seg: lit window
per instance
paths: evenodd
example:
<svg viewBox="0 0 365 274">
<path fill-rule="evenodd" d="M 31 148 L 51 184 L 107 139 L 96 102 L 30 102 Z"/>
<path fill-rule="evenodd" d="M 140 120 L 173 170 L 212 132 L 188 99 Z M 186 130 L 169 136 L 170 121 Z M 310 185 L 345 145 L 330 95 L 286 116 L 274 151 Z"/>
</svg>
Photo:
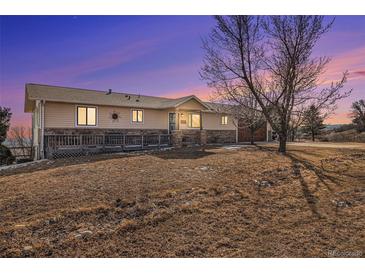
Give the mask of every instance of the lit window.
<svg viewBox="0 0 365 274">
<path fill-rule="evenodd" d="M 143 121 L 143 110 L 132 110 L 132 122 L 135 123 L 142 123 Z"/>
<path fill-rule="evenodd" d="M 87 125 L 96 125 L 96 108 L 87 108 Z"/>
<path fill-rule="evenodd" d="M 221 118 L 221 124 L 223 125 L 227 125 L 228 123 L 228 116 L 227 115 L 223 115 Z"/>
<path fill-rule="evenodd" d="M 195 114 L 191 113 L 190 115 L 189 113 L 188 119 L 189 117 L 188 122 L 188 126 L 191 128 L 200 128 L 200 114 Z"/>
<path fill-rule="evenodd" d="M 82 126 L 96 126 L 96 122 L 97 120 L 96 116 L 97 114 L 96 107 L 77 107 L 77 125 Z"/>
</svg>

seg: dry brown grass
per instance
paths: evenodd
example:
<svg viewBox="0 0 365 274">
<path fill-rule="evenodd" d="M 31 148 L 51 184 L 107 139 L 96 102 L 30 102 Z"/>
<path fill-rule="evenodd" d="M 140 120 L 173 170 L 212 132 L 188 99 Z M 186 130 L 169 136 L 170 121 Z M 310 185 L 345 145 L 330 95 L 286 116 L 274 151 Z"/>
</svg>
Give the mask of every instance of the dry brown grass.
<svg viewBox="0 0 365 274">
<path fill-rule="evenodd" d="M 222 148 L 211 148 L 203 152 L 195 150 L 170 151 L 145 155 L 136 155 L 128 157 L 98 158 L 86 163 L 61 161 L 21 170 L 5 173 L 0 178 L 0 256 L 65 257 L 327 257 L 328 251 L 351 252 L 364 252 L 364 215 L 365 151 L 360 149 L 321 148 L 290 146 L 288 156 L 279 155 L 273 148 L 266 146 L 229 150 Z M 259 185 L 263 180 L 269 182 L 270 186 Z"/>
</svg>

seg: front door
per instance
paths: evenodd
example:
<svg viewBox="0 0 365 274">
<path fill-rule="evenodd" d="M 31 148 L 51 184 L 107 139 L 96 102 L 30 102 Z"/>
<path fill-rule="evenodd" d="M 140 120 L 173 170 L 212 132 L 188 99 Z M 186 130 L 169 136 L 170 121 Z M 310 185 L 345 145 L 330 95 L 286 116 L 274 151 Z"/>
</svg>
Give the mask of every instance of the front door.
<svg viewBox="0 0 365 274">
<path fill-rule="evenodd" d="M 171 131 L 176 129 L 176 113 L 169 113 L 169 131 L 171 134 Z"/>
</svg>

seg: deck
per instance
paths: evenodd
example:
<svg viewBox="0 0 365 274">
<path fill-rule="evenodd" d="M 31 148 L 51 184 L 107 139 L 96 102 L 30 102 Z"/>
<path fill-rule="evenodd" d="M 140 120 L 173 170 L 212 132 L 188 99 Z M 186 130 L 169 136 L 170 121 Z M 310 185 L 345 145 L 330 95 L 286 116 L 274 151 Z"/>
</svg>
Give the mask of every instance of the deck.
<svg viewBox="0 0 365 274">
<path fill-rule="evenodd" d="M 45 135 L 44 142 L 45 158 L 55 158 L 74 157 L 78 156 L 102 153 L 108 153 L 128 151 L 138 150 L 157 149 L 171 146 L 171 137 L 169 134 L 149 135 L 141 135 L 107 134 L 103 135 L 85 134 L 81 135 Z"/>
</svg>

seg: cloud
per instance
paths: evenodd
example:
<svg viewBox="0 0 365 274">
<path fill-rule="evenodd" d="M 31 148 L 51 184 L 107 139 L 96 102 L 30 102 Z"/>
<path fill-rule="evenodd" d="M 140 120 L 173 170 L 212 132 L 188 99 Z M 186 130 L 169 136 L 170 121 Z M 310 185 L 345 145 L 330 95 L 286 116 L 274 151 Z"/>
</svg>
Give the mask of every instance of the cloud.
<svg viewBox="0 0 365 274">
<path fill-rule="evenodd" d="M 325 120 L 325 123 L 328 124 L 346 124 L 351 123 L 351 119 L 350 114 L 349 112 L 340 112 L 342 113 L 337 113 L 331 116 Z"/>
<path fill-rule="evenodd" d="M 349 71 L 350 75 L 349 76 L 349 80 L 361 79 L 365 77 L 365 47 L 361 47 L 353 50 L 351 50 L 337 56 L 333 57 L 331 61 L 328 65 L 326 71 L 323 76 L 326 82 L 336 81 L 340 78 L 343 72 Z"/>
<path fill-rule="evenodd" d="M 351 72 L 356 75 L 360 75 L 365 77 L 365 70 L 361 70 L 363 71 L 357 71 Z"/>
<path fill-rule="evenodd" d="M 22 127 L 22 126 L 27 128 L 32 126 L 31 119 L 31 115 L 27 113 L 26 113 L 16 112 L 18 113 L 13 113 L 13 115 L 10 122 L 10 126 L 13 127 Z"/>
<path fill-rule="evenodd" d="M 159 95 L 165 97 L 170 98 L 177 98 L 186 96 L 190 95 L 194 95 L 201 99 L 201 100 L 208 101 L 211 99 L 212 91 L 213 90 L 208 87 L 203 85 L 199 86 L 197 86 L 186 88 L 185 88 L 178 90 L 171 91 L 164 93 L 163 93 Z"/>
<path fill-rule="evenodd" d="M 78 77 L 87 75 L 99 71 L 115 67 L 132 61 L 143 56 L 148 53 L 154 50 L 157 43 L 157 40 L 142 40 L 126 45 L 117 45 L 115 48 L 84 60 L 72 63 L 51 69 L 44 70 L 26 77 L 32 81 L 39 79 L 50 81 L 55 80 L 59 82 L 65 81 L 69 81 Z"/>
<path fill-rule="evenodd" d="M 156 67 L 142 69 L 136 72 L 135 70 L 128 71 L 116 77 L 115 74 L 105 74 L 102 78 L 86 80 L 82 82 L 78 81 L 77 83 L 87 87 L 91 87 L 95 89 L 105 87 L 110 87 L 117 92 L 121 92 L 140 93 L 146 95 L 157 95 L 174 93 L 177 88 L 179 92 L 185 87 L 190 86 L 197 86 L 203 84 L 199 80 L 198 71 L 200 67 L 200 63 L 196 62 L 189 62 L 189 63 L 166 65 L 158 68 Z"/>
</svg>

